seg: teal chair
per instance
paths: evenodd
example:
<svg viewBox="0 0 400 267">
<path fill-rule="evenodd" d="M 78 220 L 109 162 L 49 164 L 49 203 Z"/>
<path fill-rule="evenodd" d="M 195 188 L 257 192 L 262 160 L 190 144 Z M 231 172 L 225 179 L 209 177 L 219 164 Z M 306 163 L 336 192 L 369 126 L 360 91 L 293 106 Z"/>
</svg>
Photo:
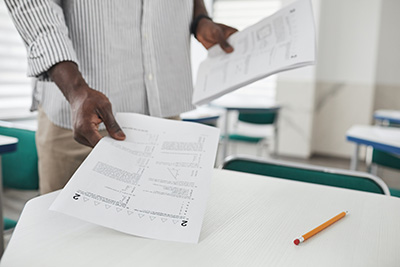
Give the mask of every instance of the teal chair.
<svg viewBox="0 0 400 267">
<path fill-rule="evenodd" d="M 239 110 L 237 121 L 235 128 L 241 123 L 249 125 L 249 124 L 256 125 L 270 125 L 273 127 L 274 137 L 274 154 L 277 154 L 278 121 L 279 113 L 279 108 L 268 111 L 256 111 L 258 110 L 253 111 L 247 110 L 241 111 Z M 268 137 L 265 135 L 253 136 L 242 134 L 235 131 L 228 135 L 228 140 L 237 142 L 237 141 L 257 144 L 257 155 L 261 155 L 261 151 L 263 147 L 268 145 Z"/>
<path fill-rule="evenodd" d="M 372 155 L 371 159 L 367 164 L 370 173 L 376 175 L 378 172 L 378 166 L 388 168 L 395 170 L 400 170 L 400 156 L 372 148 Z M 396 119 L 391 119 L 393 120 L 383 118 L 382 115 L 378 114 L 379 110 L 374 113 L 375 124 L 384 127 L 391 127 L 400 128 L 400 122 Z M 390 188 L 391 195 L 394 196 L 400 197 L 400 189 Z"/>
<path fill-rule="evenodd" d="M 321 167 L 275 160 L 267 160 L 255 157 L 245 156 L 229 156 L 224 162 L 222 166 L 223 169 L 281 178 L 317 184 L 337 187 L 381 194 L 390 195 L 389 189 L 382 179 L 373 175 L 367 173 Z"/>
<path fill-rule="evenodd" d="M 35 141 L 35 131 L 25 129 L 21 129 L 7 126 L 4 126 L 4 123 L 0 123 L 0 135 L 11 136 L 19 139 L 17 151 L 5 154 L 2 157 L 2 169 L 3 187 L 22 190 L 37 190 L 39 187 L 38 164 L 38 159 Z M 7 230 L 16 226 L 16 221 L 4 217 L 4 229 Z"/>
<path fill-rule="evenodd" d="M 374 149 L 373 148 L 370 170 L 371 173 L 376 174 L 377 172 L 377 167 L 379 166 L 389 168 L 395 170 L 399 170 L 400 172 L 400 156 L 388 153 L 380 150 Z M 398 189 L 390 188 L 391 195 L 393 196 L 400 197 L 400 190 Z"/>
</svg>

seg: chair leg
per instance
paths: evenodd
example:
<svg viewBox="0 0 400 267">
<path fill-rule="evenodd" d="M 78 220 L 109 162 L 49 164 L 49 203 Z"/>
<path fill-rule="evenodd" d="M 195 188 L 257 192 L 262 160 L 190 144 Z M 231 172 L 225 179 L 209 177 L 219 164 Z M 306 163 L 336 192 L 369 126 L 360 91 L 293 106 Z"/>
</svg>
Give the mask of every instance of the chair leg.
<svg viewBox="0 0 400 267">
<path fill-rule="evenodd" d="M 4 250 L 5 246 L 4 245 L 4 233 L 3 208 L 3 198 L 2 173 L 2 168 L 1 154 L 0 156 L 0 258 L 2 257 Z"/>
<path fill-rule="evenodd" d="M 365 162 L 367 167 L 371 166 L 372 162 L 373 152 L 373 148 L 372 146 L 368 146 L 366 147 Z"/>
<path fill-rule="evenodd" d="M 371 165 L 368 165 L 368 172 L 376 176 L 377 176 L 378 172 L 378 165 L 373 163 L 369 164 Z"/>
<path fill-rule="evenodd" d="M 358 167 L 358 157 L 360 149 L 359 143 L 358 145 L 356 142 L 353 154 L 351 158 L 350 167 L 351 170 L 356 171 L 357 171 Z"/>
<path fill-rule="evenodd" d="M 264 154 L 262 154 L 264 149 L 267 150 L 269 146 L 268 140 L 267 139 L 264 139 L 260 140 L 257 144 L 257 156 L 261 157 Z M 266 151 L 266 155 L 269 155 L 268 151 Z"/>
<path fill-rule="evenodd" d="M 256 154 L 259 158 L 260 157 L 262 156 L 262 152 L 263 144 L 261 142 L 263 141 L 261 141 L 257 143 Z"/>
</svg>

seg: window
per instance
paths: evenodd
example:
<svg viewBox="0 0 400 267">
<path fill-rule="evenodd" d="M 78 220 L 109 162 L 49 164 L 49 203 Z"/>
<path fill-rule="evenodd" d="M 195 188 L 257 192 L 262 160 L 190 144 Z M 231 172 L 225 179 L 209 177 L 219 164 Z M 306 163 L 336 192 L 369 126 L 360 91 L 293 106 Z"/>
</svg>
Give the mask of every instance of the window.
<svg viewBox="0 0 400 267">
<path fill-rule="evenodd" d="M 31 103 L 31 79 L 27 77 L 26 72 L 27 67 L 26 50 L 22 40 L 17 31 L 8 12 L 4 1 L 0 1 L 0 120 L 24 118 L 35 116 L 29 110 Z"/>
<path fill-rule="evenodd" d="M 281 6 L 281 0 L 215 0 L 213 8 L 213 20 L 236 28 L 241 30 L 276 12 Z M 245 94 L 267 95 L 270 98 L 275 98 L 276 76 L 273 75 L 241 88 L 234 93 Z"/>
</svg>

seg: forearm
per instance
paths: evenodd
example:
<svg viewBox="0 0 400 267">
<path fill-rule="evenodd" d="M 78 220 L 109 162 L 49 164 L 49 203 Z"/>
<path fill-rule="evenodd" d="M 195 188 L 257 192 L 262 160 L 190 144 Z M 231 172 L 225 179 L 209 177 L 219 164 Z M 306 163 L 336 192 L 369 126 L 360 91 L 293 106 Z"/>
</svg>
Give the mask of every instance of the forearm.
<svg viewBox="0 0 400 267">
<path fill-rule="evenodd" d="M 193 18 L 193 19 L 200 15 L 207 15 L 208 17 L 208 13 L 203 0 L 194 0 Z"/>
<path fill-rule="evenodd" d="M 76 96 L 80 94 L 84 93 L 85 88 L 89 88 L 87 84 L 79 70 L 77 65 L 74 62 L 68 61 L 58 63 L 49 69 L 49 75 L 54 82 L 55 82 L 66 98 L 70 103 L 74 101 Z"/>
</svg>

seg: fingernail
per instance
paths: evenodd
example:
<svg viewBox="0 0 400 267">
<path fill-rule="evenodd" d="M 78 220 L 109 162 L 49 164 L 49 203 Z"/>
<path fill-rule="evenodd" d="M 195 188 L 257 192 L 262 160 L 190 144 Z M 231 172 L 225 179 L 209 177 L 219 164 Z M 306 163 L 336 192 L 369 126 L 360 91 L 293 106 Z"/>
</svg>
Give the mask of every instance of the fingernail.
<svg viewBox="0 0 400 267">
<path fill-rule="evenodd" d="M 125 134 L 121 131 L 119 131 L 116 133 L 118 137 L 123 138 L 125 138 Z"/>
</svg>

